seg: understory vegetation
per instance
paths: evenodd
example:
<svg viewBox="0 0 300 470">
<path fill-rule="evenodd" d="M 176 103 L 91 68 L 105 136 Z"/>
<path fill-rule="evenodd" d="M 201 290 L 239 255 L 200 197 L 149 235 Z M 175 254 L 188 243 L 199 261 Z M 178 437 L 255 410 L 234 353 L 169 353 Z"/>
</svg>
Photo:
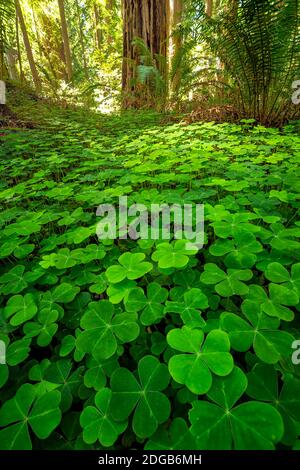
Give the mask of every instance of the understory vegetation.
<svg viewBox="0 0 300 470">
<path fill-rule="evenodd" d="M 300 98 L 300 4 L 298 0 L 13 0 L 0 0 L 0 450 L 96 450 L 115 451 L 138 450 L 300 450 Z M 152 206 L 204 208 L 203 248 L 196 247 L 185 233 L 180 232 L 174 210 L 168 225 L 170 237 L 162 237 L 162 230 L 151 230 Z M 99 225 L 109 204 L 122 212 L 124 199 L 137 212 L 116 219 L 114 229 L 107 238 L 99 237 Z M 131 236 L 130 227 L 142 213 L 148 230 L 140 237 Z M 200 231 L 194 211 L 189 224 Z M 135 224 L 138 234 L 142 224 Z"/>
<path fill-rule="evenodd" d="M 281 130 L 256 126 L 250 123 L 230 124 L 197 123 L 187 126 L 178 123 L 161 126 L 159 114 L 145 113 L 138 116 L 141 128 L 130 113 L 121 117 L 82 116 L 80 112 L 55 110 L 42 106 L 39 128 L 1 132 L 1 338 L 7 345 L 7 365 L 0 365 L 1 402 L 0 421 L 1 449 L 97 449 L 106 448 L 187 449 L 266 449 L 299 447 L 300 415 L 299 398 L 300 388 L 299 367 L 292 364 L 292 342 L 299 337 L 300 245 L 300 224 L 297 218 L 300 191 L 298 168 L 300 141 L 296 123 Z M 117 203 L 120 195 L 128 195 L 128 203 L 191 203 L 200 201 L 205 204 L 205 245 L 198 253 L 185 250 L 185 241 L 138 240 L 99 241 L 95 234 L 97 205 L 106 202 Z"/>
</svg>

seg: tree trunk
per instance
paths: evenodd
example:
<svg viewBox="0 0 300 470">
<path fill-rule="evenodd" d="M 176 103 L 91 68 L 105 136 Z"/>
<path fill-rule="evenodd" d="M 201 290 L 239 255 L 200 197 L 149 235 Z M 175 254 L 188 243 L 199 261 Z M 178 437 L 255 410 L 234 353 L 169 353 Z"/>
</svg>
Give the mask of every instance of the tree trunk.
<svg viewBox="0 0 300 470">
<path fill-rule="evenodd" d="M 180 87 L 181 77 L 181 65 L 182 43 L 182 34 L 178 26 L 182 22 L 183 16 L 183 0 L 174 0 L 173 21 L 172 20 L 173 33 L 172 37 L 173 45 L 173 66 L 174 74 L 172 78 L 172 90 L 175 95 L 177 95 Z"/>
<path fill-rule="evenodd" d="M 26 50 L 27 57 L 30 67 L 34 84 L 37 91 L 38 92 L 42 91 L 41 90 L 41 84 L 40 79 L 35 63 L 32 50 L 27 31 L 26 26 L 23 15 L 19 0 L 15 0 L 16 11 L 19 21 L 22 32 L 24 45 Z"/>
<path fill-rule="evenodd" d="M 19 23 L 19 20 L 17 14 L 16 17 L 16 39 L 18 58 L 19 70 L 20 80 L 22 84 L 24 80 L 23 66 L 22 63 L 21 51 L 20 44 Z"/>
<path fill-rule="evenodd" d="M 213 0 L 206 0 L 206 12 L 207 16 L 212 17 L 213 11 Z"/>
<path fill-rule="evenodd" d="M 108 35 L 107 38 L 108 43 L 111 44 L 113 41 L 113 36 L 111 33 L 111 19 L 113 14 L 113 10 L 115 6 L 115 4 L 113 0 L 106 0 L 105 7 L 105 8 L 110 14 L 106 20 L 107 24 Z"/>
<path fill-rule="evenodd" d="M 44 46 L 40 36 L 37 21 L 35 12 L 34 8 L 34 4 L 35 3 L 31 2 L 31 7 L 32 15 L 34 26 L 37 44 L 38 44 L 39 54 L 41 58 L 45 57 L 47 61 L 49 66 L 49 70 L 50 70 L 55 81 L 57 78 L 56 72 L 52 62 L 50 56 Z M 53 84 L 50 80 L 49 83 L 53 90 L 55 90 L 55 83 L 53 86 Z"/>
<path fill-rule="evenodd" d="M 130 94 L 134 97 L 136 90 L 136 72 L 137 66 L 141 64 L 141 58 L 139 48 L 131 43 L 137 38 L 142 39 L 151 54 L 154 63 L 162 76 L 166 79 L 167 73 L 168 41 L 169 33 L 169 0 L 123 0 L 123 56 L 122 79 L 122 88 L 125 93 Z M 129 106 L 125 99 L 124 107 Z M 159 60 L 158 56 L 162 56 L 163 60 Z"/>
<path fill-rule="evenodd" d="M 6 56 L 8 68 L 9 78 L 15 81 L 19 81 L 19 76 L 17 68 L 18 54 L 16 50 L 11 47 L 9 48 L 8 48 L 6 52 Z"/>
<path fill-rule="evenodd" d="M 99 10 L 98 5 L 94 4 L 94 14 L 95 30 L 96 48 L 97 46 L 98 50 L 101 50 L 102 42 L 102 38 L 101 21 L 100 14 Z"/>
<path fill-rule="evenodd" d="M 82 24 L 81 12 L 79 2 L 80 1 L 76 0 L 76 5 L 78 22 L 79 34 L 81 51 L 83 63 L 84 73 L 86 78 L 88 78 L 88 68 L 86 54 L 85 50 L 84 35 Z"/>
<path fill-rule="evenodd" d="M 61 24 L 62 37 L 63 41 L 64 55 L 66 67 L 67 77 L 68 81 L 71 81 L 73 76 L 73 69 L 72 65 L 71 52 L 69 40 L 68 30 L 65 12 L 65 9 L 64 0 L 58 0 L 59 10 L 60 14 Z"/>
</svg>

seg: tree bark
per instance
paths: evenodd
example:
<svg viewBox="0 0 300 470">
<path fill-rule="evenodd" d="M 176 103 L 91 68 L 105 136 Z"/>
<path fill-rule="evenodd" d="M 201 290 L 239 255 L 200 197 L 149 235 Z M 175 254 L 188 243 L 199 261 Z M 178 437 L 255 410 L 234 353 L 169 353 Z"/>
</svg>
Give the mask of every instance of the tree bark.
<svg viewBox="0 0 300 470">
<path fill-rule="evenodd" d="M 165 79 L 167 75 L 167 67 L 169 27 L 169 0 L 123 0 L 123 55 L 122 78 L 122 88 L 124 92 L 134 95 L 135 91 L 136 70 L 137 66 L 141 64 L 140 49 L 132 44 L 133 40 L 137 38 L 141 38 L 150 52 L 156 67 Z M 164 60 L 159 60 L 157 56 L 161 56 Z"/>
<path fill-rule="evenodd" d="M 71 54 L 70 44 L 69 39 L 67 23 L 66 19 L 65 10 L 64 0 L 58 0 L 59 11 L 60 13 L 61 25 L 62 37 L 63 41 L 64 55 L 66 67 L 67 77 L 68 81 L 72 81 L 73 73 L 72 61 Z"/>
<path fill-rule="evenodd" d="M 212 17 L 213 11 L 213 0 L 206 0 L 206 12 L 207 16 Z"/>
<path fill-rule="evenodd" d="M 101 50 L 102 42 L 102 36 L 101 23 L 101 19 L 99 10 L 98 5 L 94 4 L 94 16 L 95 30 L 96 48 L 97 46 L 98 50 Z"/>
<path fill-rule="evenodd" d="M 8 48 L 6 52 L 6 56 L 8 68 L 9 78 L 15 81 L 19 81 L 19 76 L 17 68 L 18 54 L 16 50 L 11 47 L 9 48 Z"/>
<path fill-rule="evenodd" d="M 20 26 L 22 31 L 24 45 L 26 50 L 27 57 L 31 71 L 34 84 L 37 91 L 38 92 L 42 91 L 41 90 L 41 83 L 34 59 L 32 50 L 23 14 L 19 0 L 15 0 L 16 11 L 19 21 Z"/>
<path fill-rule="evenodd" d="M 20 80 L 22 84 L 24 80 L 23 66 L 22 63 L 21 51 L 20 44 L 19 25 L 19 20 L 17 14 L 16 16 L 16 38 L 17 50 L 18 56 L 19 70 Z"/>
<path fill-rule="evenodd" d="M 79 34 L 81 51 L 82 55 L 83 65 L 85 77 L 88 78 L 88 68 L 86 54 L 85 50 L 84 35 L 82 24 L 81 12 L 79 2 L 80 1 L 76 0 L 76 5 L 78 22 Z"/>
<path fill-rule="evenodd" d="M 180 57 L 181 59 L 182 45 L 182 36 L 181 32 L 177 26 L 182 22 L 183 16 L 183 0 L 174 0 L 173 20 L 172 21 L 173 33 L 172 37 L 173 45 L 173 60 L 174 74 L 172 78 L 172 90 L 175 95 L 178 93 L 180 87 L 181 77 L 181 62 Z"/>
</svg>

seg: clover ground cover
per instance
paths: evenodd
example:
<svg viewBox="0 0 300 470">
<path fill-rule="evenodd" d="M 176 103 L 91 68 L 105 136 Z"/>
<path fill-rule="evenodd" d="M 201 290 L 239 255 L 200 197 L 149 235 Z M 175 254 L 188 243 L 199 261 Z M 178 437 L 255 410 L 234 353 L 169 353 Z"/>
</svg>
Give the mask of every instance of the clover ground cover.
<svg viewBox="0 0 300 470">
<path fill-rule="evenodd" d="M 0 340 L 6 344 L 6 364 L 0 364 L 0 449 L 100 449 L 104 448 L 189 449 L 266 449 L 300 447 L 300 366 L 292 362 L 292 343 L 300 337 L 300 267 L 299 176 L 300 140 L 296 125 L 280 130 L 229 124 L 158 125 L 155 116 L 141 114 L 133 124 L 129 117 L 97 119 L 91 116 L 84 121 L 75 114 L 67 118 L 62 115 L 47 118 L 47 124 L 37 129 L 4 131 L 0 138 L 0 196 L 1 216 L 0 255 Z M 103 203 L 115 203 L 126 194 L 129 203 L 203 203 L 205 207 L 205 245 L 199 252 L 186 252 L 180 241 L 120 240 L 99 242 L 96 235 L 96 207 Z"/>
</svg>

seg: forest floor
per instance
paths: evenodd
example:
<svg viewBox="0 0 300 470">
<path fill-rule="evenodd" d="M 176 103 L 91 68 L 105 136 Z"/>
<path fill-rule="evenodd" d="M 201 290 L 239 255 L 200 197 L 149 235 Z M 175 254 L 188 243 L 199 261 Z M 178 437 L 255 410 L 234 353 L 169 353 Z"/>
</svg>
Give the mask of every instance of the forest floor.
<svg viewBox="0 0 300 470">
<path fill-rule="evenodd" d="M 52 393 L 53 387 L 62 393 L 63 423 L 76 421 L 71 434 L 58 418 L 44 425 L 47 429 L 42 438 L 51 436 L 41 445 L 38 432 L 19 436 L 19 448 L 39 447 L 56 448 L 60 446 L 59 435 L 74 448 L 90 446 L 98 439 L 103 446 L 110 446 L 118 439 L 117 446 L 145 445 L 153 449 L 162 436 L 155 433 L 160 424 L 172 418 L 184 420 L 184 428 L 194 423 L 187 435 L 192 449 L 200 432 L 189 410 L 197 395 L 207 398 L 213 376 L 200 368 L 182 376 L 182 370 L 194 366 L 190 362 L 185 366 L 170 361 L 176 350 L 192 354 L 183 339 L 165 338 L 168 331 L 175 328 L 179 331 L 199 331 L 195 345 L 203 334 L 211 335 L 211 348 L 221 356 L 221 367 L 211 359 L 210 365 L 214 377 L 229 375 L 234 363 L 244 377 L 257 362 L 277 376 L 277 371 L 299 377 L 299 366 L 293 366 L 290 360 L 292 342 L 299 332 L 299 293 L 300 230 L 299 211 L 300 190 L 299 179 L 300 142 L 299 121 L 280 130 L 247 124 L 181 123 L 161 124 L 162 116 L 155 113 L 131 113 L 101 116 L 79 110 L 64 110 L 29 99 L 14 102 L 12 110 L 29 127 L 4 129 L 0 133 L 0 195 L 1 225 L 0 246 L 1 338 L 9 343 L 6 369 L 1 368 L 0 387 L 4 387 L 3 397 L 11 398 L 22 384 L 39 384 L 39 394 Z M 116 240 L 99 244 L 96 234 L 96 208 L 103 203 L 118 204 L 118 197 L 127 195 L 129 203 L 205 204 L 205 245 L 199 253 L 189 251 L 179 242 Z M 134 408 L 118 413 L 118 403 L 114 402 L 111 420 L 118 422 L 117 435 L 97 435 L 94 440 L 81 430 L 89 423 L 82 411 L 84 404 L 93 403 L 95 392 L 101 393 L 104 401 L 110 397 L 110 392 L 102 392 L 104 384 L 117 396 L 123 386 L 118 378 L 118 364 L 132 371 L 156 367 L 159 360 L 162 365 L 162 379 L 165 399 L 177 401 L 171 411 L 158 392 L 157 409 L 149 417 L 146 407 L 137 408 L 136 414 L 146 413 L 125 424 Z M 272 448 L 279 440 L 288 446 L 293 446 L 300 431 L 300 407 L 286 407 L 281 413 L 290 416 L 292 421 L 284 431 L 280 418 L 260 403 L 257 410 L 248 411 L 258 419 L 250 425 L 260 427 L 260 419 L 270 419 L 272 427 L 265 431 L 264 441 L 256 441 L 256 431 L 240 432 L 240 448 Z M 100 300 L 107 323 L 112 322 L 113 334 L 98 323 L 95 302 Z M 236 399 L 265 401 L 245 386 Z M 212 448 L 213 443 L 199 441 L 198 448 Z M 8 431 L 6 442 L 3 428 L 0 439 L 12 446 Z M 67 374 L 61 383 L 56 367 Z M 100 330 L 104 330 L 100 349 L 97 340 Z M 100 375 L 95 373 L 95 364 L 102 368 Z M 42 405 L 47 408 L 52 401 L 45 400 Z M 256 342 L 257 332 L 261 327 L 260 340 Z M 225 438 L 221 429 L 218 442 Z M 244 334 L 256 330 L 254 337 Z"/>
</svg>

